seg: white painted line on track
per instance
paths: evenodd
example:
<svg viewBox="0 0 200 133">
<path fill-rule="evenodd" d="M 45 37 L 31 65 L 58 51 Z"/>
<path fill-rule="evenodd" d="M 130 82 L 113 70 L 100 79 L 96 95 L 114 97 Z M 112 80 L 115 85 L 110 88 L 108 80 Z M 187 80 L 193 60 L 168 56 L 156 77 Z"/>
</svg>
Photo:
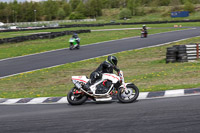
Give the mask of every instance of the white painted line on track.
<svg viewBox="0 0 200 133">
<path fill-rule="evenodd" d="M 47 69 L 57 67 L 68 63 L 65 63 L 61 64 L 52 66 L 39 69 L 31 70 L 32 71 L 27 71 L 19 73 L 9 75 L 1 77 L 0 78 L 1 79 L 17 75 L 23 73 L 33 72 L 39 70 L 43 69 Z M 183 39 L 178 40 L 165 43 L 152 46 L 143 47 L 141 48 L 137 48 L 137 51 L 138 50 L 146 48 L 157 47 L 165 45 L 172 43 L 173 43 L 185 40 L 196 37 L 200 37 L 199 35 L 197 36 L 191 37 Z M 125 38 L 121 39 L 108 41 L 96 43 L 87 45 L 83 45 L 86 46 L 100 44 L 102 43 L 109 42 L 117 41 L 122 40 L 134 38 L 138 38 L 138 36 L 136 37 Z M 104 55 L 94 57 L 82 60 L 79 61 L 83 61 L 92 59 L 102 57 L 107 56 L 118 53 L 123 52 L 125 52 L 123 51 L 119 51 L 121 52 L 116 52 Z M 0 60 L 1 61 L 12 59 L 25 57 L 28 56 L 32 56 L 30 55 L 24 55 L 26 56 L 21 56 L 12 58 L 8 58 L 6 59 Z M 62 49 L 58 49 L 60 50 L 54 50 L 41 53 L 31 54 L 33 55 L 42 54 L 51 52 L 55 51 L 64 50 Z M 167 33 L 169 32 L 162 32 L 164 33 L 160 33 L 152 34 L 153 35 Z M 129 50 L 125 50 L 125 51 L 129 51 L 136 50 L 136 49 L 133 49 Z M 71 62 L 69 63 L 80 62 L 78 61 L 73 61 L 75 62 Z M 190 29 L 185 29 L 188 30 L 192 30 Z M 180 31 L 184 31 L 182 30 L 177 30 Z M 172 32 L 176 32 L 174 31 L 169 31 Z M 69 48 L 64 48 L 64 49 L 68 49 Z M 193 28 L 191 29 L 195 29 L 197 28 Z"/>
</svg>

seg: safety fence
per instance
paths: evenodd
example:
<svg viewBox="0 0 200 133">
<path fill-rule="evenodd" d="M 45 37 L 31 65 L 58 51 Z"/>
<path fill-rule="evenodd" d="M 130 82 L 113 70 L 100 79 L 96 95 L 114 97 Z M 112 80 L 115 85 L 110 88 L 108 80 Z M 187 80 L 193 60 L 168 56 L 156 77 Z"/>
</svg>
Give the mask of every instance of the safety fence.
<svg viewBox="0 0 200 133">
<path fill-rule="evenodd" d="M 19 28 L 14 29 L 0 30 L 0 34 L 2 32 L 10 32 L 25 31 L 40 30 L 56 29 L 66 28 L 81 27 L 94 27 L 105 26 L 101 24 L 71 24 L 69 25 L 63 25 L 55 27 L 36 27 L 22 28 L 19 27 Z"/>
<path fill-rule="evenodd" d="M 192 61 L 196 60 L 200 58 L 200 44 L 196 43 L 189 43 L 191 44 L 183 45 L 175 45 L 171 47 L 167 48 L 166 57 L 166 63 L 181 62 L 185 62 Z"/>
<path fill-rule="evenodd" d="M 50 39 L 61 36 L 67 35 L 71 35 L 75 33 L 79 34 L 82 33 L 89 33 L 92 31 L 88 30 L 72 30 L 74 31 L 70 31 L 54 32 L 44 33 L 34 34 L 26 36 L 21 36 L 9 38 L 6 38 L 0 39 L 0 46 L 1 44 L 10 43 L 14 43 L 21 42 L 29 40 L 44 39 Z"/>
<path fill-rule="evenodd" d="M 44 21 L 30 22 L 23 22 L 9 23 L 4 23 L 8 26 L 17 25 L 17 26 L 30 25 L 54 25 L 60 23 L 66 23 L 81 22 L 94 22 L 97 20 L 95 19 L 80 19 L 78 20 L 62 20 L 48 21 Z"/>
</svg>

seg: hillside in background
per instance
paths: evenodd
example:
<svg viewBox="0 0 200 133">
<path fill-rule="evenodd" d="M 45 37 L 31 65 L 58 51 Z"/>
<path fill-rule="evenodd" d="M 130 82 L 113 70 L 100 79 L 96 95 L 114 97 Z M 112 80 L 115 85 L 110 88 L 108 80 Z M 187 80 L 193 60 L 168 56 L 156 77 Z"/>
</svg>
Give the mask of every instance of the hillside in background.
<svg viewBox="0 0 200 133">
<path fill-rule="evenodd" d="M 151 21 L 174 20 L 169 16 L 172 11 L 190 11 L 190 17 L 186 18 L 175 18 L 178 19 L 199 19 L 200 0 L 150 0 L 152 1 L 146 0 L 49 0 L 37 2 L 30 1 L 20 2 L 16 0 L 11 1 L 13 2 L 0 2 L 0 22 L 8 23 L 19 22 L 26 22 L 43 21 L 62 20 L 66 20 L 70 19 L 70 20 L 91 18 L 95 18 L 98 20 L 105 20 L 109 21 L 113 20 L 117 21 L 120 20 L 129 19 L 134 22 L 141 21 Z"/>
</svg>

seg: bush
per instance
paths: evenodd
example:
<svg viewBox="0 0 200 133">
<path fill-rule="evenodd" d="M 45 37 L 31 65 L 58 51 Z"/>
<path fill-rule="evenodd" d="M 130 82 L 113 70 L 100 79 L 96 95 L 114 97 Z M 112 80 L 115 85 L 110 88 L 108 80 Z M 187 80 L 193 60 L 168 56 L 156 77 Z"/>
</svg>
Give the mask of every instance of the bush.
<svg viewBox="0 0 200 133">
<path fill-rule="evenodd" d="M 120 19 L 131 18 L 131 11 L 129 9 L 125 8 L 123 9 L 122 9 L 119 15 L 119 17 Z"/>
<path fill-rule="evenodd" d="M 169 17 L 171 14 L 170 10 L 166 10 L 160 14 L 162 15 L 161 16 L 165 17 Z"/>
<path fill-rule="evenodd" d="M 191 2 L 187 1 L 186 2 L 184 5 L 184 9 L 185 11 L 189 11 L 190 13 L 195 11 L 195 10 L 194 6 Z"/>
<path fill-rule="evenodd" d="M 85 19 L 85 16 L 83 14 L 75 12 L 74 12 L 70 14 L 69 19 L 72 20 L 81 19 Z"/>
</svg>

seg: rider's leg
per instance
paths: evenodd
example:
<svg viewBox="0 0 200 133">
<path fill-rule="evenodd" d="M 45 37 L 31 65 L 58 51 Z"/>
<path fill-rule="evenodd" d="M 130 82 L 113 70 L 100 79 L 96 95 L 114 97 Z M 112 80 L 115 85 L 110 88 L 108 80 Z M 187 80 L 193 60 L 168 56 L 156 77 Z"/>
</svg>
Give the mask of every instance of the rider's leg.
<svg viewBox="0 0 200 133">
<path fill-rule="evenodd" d="M 92 85 L 96 82 L 96 80 L 101 78 L 102 77 L 100 73 L 96 72 L 93 72 L 92 74 L 91 72 L 90 79 L 83 87 L 83 89 L 89 92 L 91 92 L 90 87 Z"/>
</svg>

